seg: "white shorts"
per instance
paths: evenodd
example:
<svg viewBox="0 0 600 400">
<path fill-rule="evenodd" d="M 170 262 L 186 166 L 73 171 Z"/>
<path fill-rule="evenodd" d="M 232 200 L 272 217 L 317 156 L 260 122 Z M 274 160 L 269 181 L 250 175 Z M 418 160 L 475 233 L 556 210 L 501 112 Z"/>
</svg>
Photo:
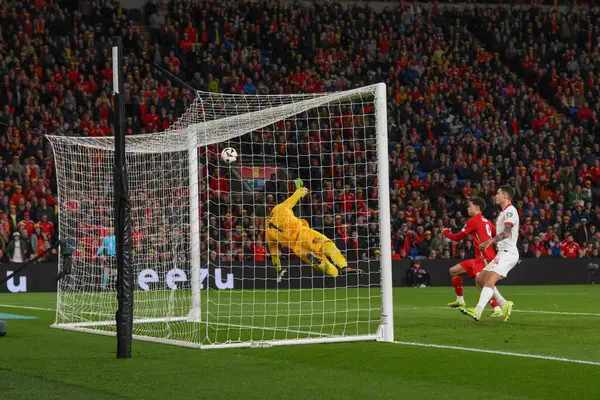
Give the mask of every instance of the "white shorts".
<svg viewBox="0 0 600 400">
<path fill-rule="evenodd" d="M 512 254 L 504 251 L 500 251 L 497 255 L 483 270 L 486 271 L 494 272 L 504 277 L 506 277 L 508 273 L 511 269 L 515 267 L 519 260 L 518 254 Z"/>
</svg>

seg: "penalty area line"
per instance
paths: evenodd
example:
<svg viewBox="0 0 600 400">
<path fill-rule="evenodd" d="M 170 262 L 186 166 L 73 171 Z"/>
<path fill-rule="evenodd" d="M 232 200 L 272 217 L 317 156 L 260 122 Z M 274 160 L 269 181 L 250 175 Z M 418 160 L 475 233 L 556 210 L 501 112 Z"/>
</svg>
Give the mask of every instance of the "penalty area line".
<svg viewBox="0 0 600 400">
<path fill-rule="evenodd" d="M 443 345 L 414 342 L 402 341 L 393 341 L 394 344 L 418 347 L 424 347 L 440 349 L 453 350 L 469 352 L 490 354 L 508 356 L 523 358 L 539 359 L 549 361 L 555 361 L 587 365 L 600 366 L 600 362 L 591 361 L 550 356 L 521 353 L 519 353 L 486 349 L 463 347 L 459 346 Z"/>
</svg>

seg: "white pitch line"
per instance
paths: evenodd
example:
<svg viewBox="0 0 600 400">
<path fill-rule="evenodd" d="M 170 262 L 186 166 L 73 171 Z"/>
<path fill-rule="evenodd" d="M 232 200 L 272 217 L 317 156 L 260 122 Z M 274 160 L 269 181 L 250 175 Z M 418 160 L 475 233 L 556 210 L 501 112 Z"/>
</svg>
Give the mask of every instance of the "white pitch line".
<svg viewBox="0 0 600 400">
<path fill-rule="evenodd" d="M 475 348 L 464 347 L 444 345 L 401 341 L 395 341 L 392 343 L 403 345 L 434 348 L 441 349 L 454 350 L 470 352 L 491 354 L 525 358 L 540 359 L 550 361 L 556 361 L 589 365 L 600 366 L 600 362 L 566 358 L 550 356 L 511 352 L 494 350 Z"/>
<path fill-rule="evenodd" d="M 596 292 L 598 293 L 581 293 L 569 292 L 547 293 L 524 293 L 520 292 L 514 296 L 517 296 L 515 297 L 526 296 L 598 296 L 600 295 L 600 291 Z M 444 294 L 440 293 L 432 293 L 431 296 L 445 296 Z"/>
<path fill-rule="evenodd" d="M 212 322 L 208 325 L 224 325 L 232 327 L 244 328 L 249 329 L 258 329 L 274 331 L 284 331 L 296 333 L 316 335 L 321 337 L 328 336 L 328 334 L 323 333 L 300 330 L 291 330 L 283 328 L 271 327 L 261 327 L 246 325 L 231 324 L 219 323 L 214 323 Z M 37 307 L 14 305 L 0 304 L 0 307 L 9 308 L 26 309 L 33 310 L 48 311 L 55 312 L 55 309 Z"/>
<path fill-rule="evenodd" d="M 568 296 L 572 296 L 591 295 L 595 295 L 591 293 L 572 293 L 566 292 L 564 293 L 520 293 L 516 296 Z"/>
<path fill-rule="evenodd" d="M 436 348 L 441 349 L 454 350 L 470 352 L 492 354 L 524 358 L 539 359 L 550 361 L 556 361 L 580 364 L 598 366 L 600 366 L 600 362 L 549 356 L 530 354 L 509 352 L 503 351 L 484 349 L 434 344 L 400 341 L 393 341 L 394 344 L 422 347 Z M 550 314 L 586 315 L 596 316 L 600 316 L 600 314 L 584 313 L 552 312 L 544 311 L 514 310 L 514 311 Z M 26 306 L 0 304 L 0 307 L 46 311 L 55 311 L 55 309 Z M 411 309 L 426 308 L 424 307 L 414 307 Z M 431 307 L 438 309 L 444 307 Z M 319 333 L 310 332 L 314 335 Z"/>
<path fill-rule="evenodd" d="M 531 310 L 527 310 L 513 309 L 512 312 L 521 313 L 543 314 L 558 315 L 564 315 L 587 316 L 591 316 L 600 317 L 600 313 L 573 312 L 553 311 Z M 444 309 L 453 310 L 447 307 L 439 307 L 440 309 Z"/>
<path fill-rule="evenodd" d="M 573 312 L 566 312 L 550 311 L 528 310 L 520 310 L 516 309 L 518 310 L 513 310 L 513 312 L 524 313 L 550 314 L 561 315 L 566 315 L 587 316 L 596 316 L 600 317 L 600 313 L 595 313 Z"/>
<path fill-rule="evenodd" d="M 16 305 L 0 304 L 0 307 L 8 308 L 27 309 L 32 310 L 49 311 L 54 312 L 57 310 L 55 309 L 46 308 L 36 307 L 26 306 Z"/>
<path fill-rule="evenodd" d="M 513 312 L 520 313 L 531 313 L 555 315 L 564 315 L 585 316 L 589 316 L 600 317 L 600 313 L 572 312 L 553 311 L 533 310 L 524 310 L 514 309 Z M 36 310 L 43 311 L 55 312 L 55 309 L 38 307 L 16 305 L 0 304 L 0 307 L 22 309 Z M 451 308 L 445 307 L 434 307 L 412 306 L 397 306 L 393 308 L 401 310 L 402 309 L 418 310 L 421 309 L 437 309 L 452 310 Z"/>
<path fill-rule="evenodd" d="M 512 312 L 521 313 L 543 314 L 558 315 L 565 315 L 588 316 L 593 316 L 600 317 L 600 313 L 573 312 L 553 311 L 531 310 L 527 310 L 513 309 Z M 453 310 L 453 309 L 446 307 L 437 307 L 440 309 Z"/>
<path fill-rule="evenodd" d="M 512 312 L 515 313 L 547 314 L 552 315 L 564 315 L 587 316 L 600 317 L 600 313 L 573 312 L 553 311 L 531 310 L 527 310 L 513 309 Z M 447 310 L 451 311 L 456 310 L 448 307 L 437 307 L 415 306 L 397 306 L 393 309 L 404 310 L 409 310 L 432 309 Z"/>
</svg>

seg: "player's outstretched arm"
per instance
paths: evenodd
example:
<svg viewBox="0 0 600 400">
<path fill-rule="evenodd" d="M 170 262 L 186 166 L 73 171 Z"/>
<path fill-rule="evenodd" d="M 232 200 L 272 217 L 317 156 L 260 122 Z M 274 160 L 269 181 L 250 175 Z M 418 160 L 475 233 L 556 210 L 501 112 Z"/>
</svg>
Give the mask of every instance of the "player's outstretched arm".
<svg viewBox="0 0 600 400">
<path fill-rule="evenodd" d="M 280 204 L 280 206 L 291 209 L 296 205 L 299 200 L 308 194 L 308 189 L 304 187 L 297 184 L 296 183 L 297 188 L 293 195 Z"/>
<path fill-rule="evenodd" d="M 442 232 L 445 237 L 453 241 L 457 242 L 463 239 L 468 235 L 464 229 L 459 232 L 455 234 L 454 234 L 447 228 L 445 228 Z"/>
<path fill-rule="evenodd" d="M 493 238 L 481 244 L 479 247 L 480 250 L 484 250 L 492 244 L 495 244 L 512 236 L 512 226 L 510 225 L 505 225 L 504 228 L 503 232 L 500 233 Z"/>
</svg>

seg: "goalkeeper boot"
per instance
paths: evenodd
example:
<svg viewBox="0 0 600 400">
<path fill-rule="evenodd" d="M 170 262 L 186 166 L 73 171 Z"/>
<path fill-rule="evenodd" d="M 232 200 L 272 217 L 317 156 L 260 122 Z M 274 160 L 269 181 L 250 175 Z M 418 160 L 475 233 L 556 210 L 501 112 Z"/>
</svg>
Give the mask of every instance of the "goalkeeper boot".
<svg viewBox="0 0 600 400">
<path fill-rule="evenodd" d="M 449 302 L 447 305 L 447 307 L 452 308 L 457 308 L 461 307 L 465 308 L 466 307 L 466 303 L 465 302 L 453 301 L 454 302 Z"/>
<path fill-rule="evenodd" d="M 340 275 L 357 274 L 358 275 L 362 274 L 364 272 L 360 269 L 347 267 L 346 265 L 346 267 L 338 268 L 339 272 L 339 276 Z"/>
<path fill-rule="evenodd" d="M 278 283 L 282 281 L 283 277 L 286 275 L 287 271 L 287 269 L 282 269 L 278 272 L 277 277 L 277 281 Z"/>
<path fill-rule="evenodd" d="M 512 310 L 514 303 L 511 301 L 506 301 L 506 303 L 504 307 L 502 307 L 502 311 L 504 315 L 504 321 L 508 321 L 510 318 L 512 311 Z"/>
<path fill-rule="evenodd" d="M 475 321 L 479 321 L 481 318 L 481 313 L 478 312 L 476 308 L 470 308 L 458 307 L 459 311 L 464 314 L 469 316 L 475 320 Z"/>
</svg>

